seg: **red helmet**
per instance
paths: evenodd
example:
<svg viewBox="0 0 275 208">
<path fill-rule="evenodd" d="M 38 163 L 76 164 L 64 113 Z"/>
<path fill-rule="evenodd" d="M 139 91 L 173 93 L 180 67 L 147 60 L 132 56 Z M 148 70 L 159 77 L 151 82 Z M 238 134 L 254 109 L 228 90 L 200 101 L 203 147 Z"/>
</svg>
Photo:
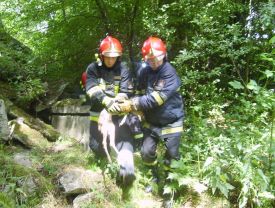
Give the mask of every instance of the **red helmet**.
<svg viewBox="0 0 275 208">
<path fill-rule="evenodd" d="M 87 74 L 85 70 L 82 74 L 81 81 L 82 88 L 85 88 L 86 84 L 87 76 Z"/>
<path fill-rule="evenodd" d="M 166 53 L 166 46 L 160 38 L 154 37 L 149 37 L 144 43 L 142 49 L 142 54 L 145 61 L 148 59 L 155 58 L 156 58 L 159 60 L 163 59 L 165 57 Z"/>
<path fill-rule="evenodd" d="M 106 38 L 102 40 L 99 50 L 101 55 L 108 57 L 117 57 L 122 55 L 122 50 L 123 52 L 122 46 L 119 40 L 111 36 L 107 36 Z"/>
</svg>

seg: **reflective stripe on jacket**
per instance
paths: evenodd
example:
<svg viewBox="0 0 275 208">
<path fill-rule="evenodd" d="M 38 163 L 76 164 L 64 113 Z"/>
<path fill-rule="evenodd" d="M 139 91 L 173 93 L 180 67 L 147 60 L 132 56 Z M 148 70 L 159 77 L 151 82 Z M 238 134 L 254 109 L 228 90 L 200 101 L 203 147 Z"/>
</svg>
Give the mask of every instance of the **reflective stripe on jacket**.
<svg viewBox="0 0 275 208">
<path fill-rule="evenodd" d="M 156 70 L 152 70 L 149 66 L 138 68 L 137 87 L 137 92 L 144 93 L 138 100 L 138 104 L 145 115 L 145 120 L 152 125 L 162 127 L 175 122 L 184 117 L 183 104 L 183 100 L 180 94 L 179 89 L 181 85 L 181 82 L 173 66 L 169 62 L 165 62 Z"/>
<path fill-rule="evenodd" d="M 124 64 L 119 61 L 118 60 L 112 68 L 107 68 L 104 64 L 100 65 L 96 62 L 91 63 L 88 67 L 87 71 L 86 92 L 88 93 L 91 99 L 92 106 L 91 110 L 98 112 L 102 110 L 104 106 L 102 105 L 102 101 L 105 96 L 114 97 L 119 93 L 126 93 L 129 98 L 133 93 L 133 87 L 132 78 L 128 69 L 125 64 Z"/>
</svg>

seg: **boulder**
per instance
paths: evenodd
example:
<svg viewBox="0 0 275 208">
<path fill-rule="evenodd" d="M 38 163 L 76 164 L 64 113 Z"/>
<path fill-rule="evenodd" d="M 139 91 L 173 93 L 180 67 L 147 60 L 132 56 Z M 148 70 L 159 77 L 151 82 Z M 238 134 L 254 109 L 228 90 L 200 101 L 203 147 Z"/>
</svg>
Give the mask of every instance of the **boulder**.
<svg viewBox="0 0 275 208">
<path fill-rule="evenodd" d="M 37 118 L 35 118 L 28 114 L 24 111 L 16 106 L 10 101 L 7 99 L 5 99 L 5 102 L 7 110 L 7 114 L 11 117 L 16 118 L 20 118 L 20 117 L 24 118 L 24 123 L 29 126 L 29 127 L 38 131 L 46 138 L 50 141 L 56 141 L 61 135 L 57 130 L 52 127 L 52 126 L 45 123 L 39 119 Z"/>
<path fill-rule="evenodd" d="M 77 196 L 73 201 L 73 208 L 77 208 L 86 207 L 84 206 L 88 204 L 95 198 L 95 194 L 92 192 L 84 194 L 82 194 Z"/>
<path fill-rule="evenodd" d="M 15 128 L 12 136 L 13 139 L 17 140 L 28 148 L 37 148 L 42 149 L 49 148 L 50 146 L 50 144 L 48 140 L 38 131 L 32 128 L 23 122 L 23 118 L 19 118 L 15 120 L 11 120 L 10 125 Z"/>
<path fill-rule="evenodd" d="M 9 132 L 10 134 L 9 130 L 7 114 L 5 106 L 4 100 L 0 99 L 0 140 L 5 140 L 6 142 L 9 138 Z"/>
<path fill-rule="evenodd" d="M 103 177 L 101 173 L 99 172 L 94 172 L 90 170 L 86 170 L 82 168 L 78 168 L 74 167 L 66 170 L 62 173 L 60 179 L 59 177 L 59 182 L 61 187 L 64 191 L 65 196 L 66 195 L 77 194 L 81 194 L 89 192 L 92 189 L 98 189 L 102 190 L 104 182 L 103 181 Z"/>
<path fill-rule="evenodd" d="M 14 162 L 19 165 L 26 167 L 31 168 L 33 167 L 33 163 L 30 158 L 28 154 L 24 153 L 16 153 L 13 158 Z"/>
</svg>

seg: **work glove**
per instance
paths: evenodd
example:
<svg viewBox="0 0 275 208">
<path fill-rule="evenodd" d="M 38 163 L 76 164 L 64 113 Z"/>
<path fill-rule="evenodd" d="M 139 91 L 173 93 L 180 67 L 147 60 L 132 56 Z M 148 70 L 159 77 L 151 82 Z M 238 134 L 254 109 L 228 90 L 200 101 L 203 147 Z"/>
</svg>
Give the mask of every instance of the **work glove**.
<svg viewBox="0 0 275 208">
<path fill-rule="evenodd" d="M 120 109 L 120 113 L 121 112 L 127 113 L 132 111 L 136 111 L 140 110 L 139 99 L 139 97 L 135 97 L 129 100 L 125 100 L 121 103 L 119 105 Z"/>
<path fill-rule="evenodd" d="M 103 101 L 102 99 L 102 104 L 107 108 L 109 108 L 114 102 L 115 104 L 115 98 L 112 98 L 108 96 L 104 96 Z"/>
<path fill-rule="evenodd" d="M 120 109 L 118 106 L 118 104 L 115 99 L 116 98 L 112 98 L 108 96 L 105 96 L 102 101 L 102 103 L 105 107 L 107 111 L 113 114 L 116 113 L 118 113 Z"/>
<path fill-rule="evenodd" d="M 121 111 L 120 107 L 118 102 L 114 102 L 110 107 L 106 107 L 106 109 L 109 113 L 114 114 L 119 114 Z"/>
<path fill-rule="evenodd" d="M 133 108 L 133 104 L 132 100 L 124 100 L 124 101 L 119 103 L 120 112 L 127 113 L 132 112 L 130 111 L 134 110 Z"/>
</svg>

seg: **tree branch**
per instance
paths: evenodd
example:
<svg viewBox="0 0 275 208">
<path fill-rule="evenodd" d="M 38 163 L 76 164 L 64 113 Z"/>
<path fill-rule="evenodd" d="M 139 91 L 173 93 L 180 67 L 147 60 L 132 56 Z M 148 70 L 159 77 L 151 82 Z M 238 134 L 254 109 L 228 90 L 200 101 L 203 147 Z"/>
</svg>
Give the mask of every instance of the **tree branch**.
<svg viewBox="0 0 275 208">
<path fill-rule="evenodd" d="M 108 16 L 107 9 L 105 9 L 106 7 L 105 8 L 103 0 L 95 0 L 95 1 L 97 5 L 102 18 L 102 22 L 103 21 L 106 33 L 111 34 L 112 34 L 110 27 L 111 23 L 110 18 L 108 18 Z"/>
<path fill-rule="evenodd" d="M 130 20 L 130 25 L 129 32 L 128 43 L 129 57 L 132 64 L 133 64 L 134 60 L 133 44 L 134 34 L 135 30 L 134 29 L 135 19 L 137 15 L 138 10 L 139 0 L 136 0 L 135 3 L 132 13 L 133 14 Z"/>
</svg>

